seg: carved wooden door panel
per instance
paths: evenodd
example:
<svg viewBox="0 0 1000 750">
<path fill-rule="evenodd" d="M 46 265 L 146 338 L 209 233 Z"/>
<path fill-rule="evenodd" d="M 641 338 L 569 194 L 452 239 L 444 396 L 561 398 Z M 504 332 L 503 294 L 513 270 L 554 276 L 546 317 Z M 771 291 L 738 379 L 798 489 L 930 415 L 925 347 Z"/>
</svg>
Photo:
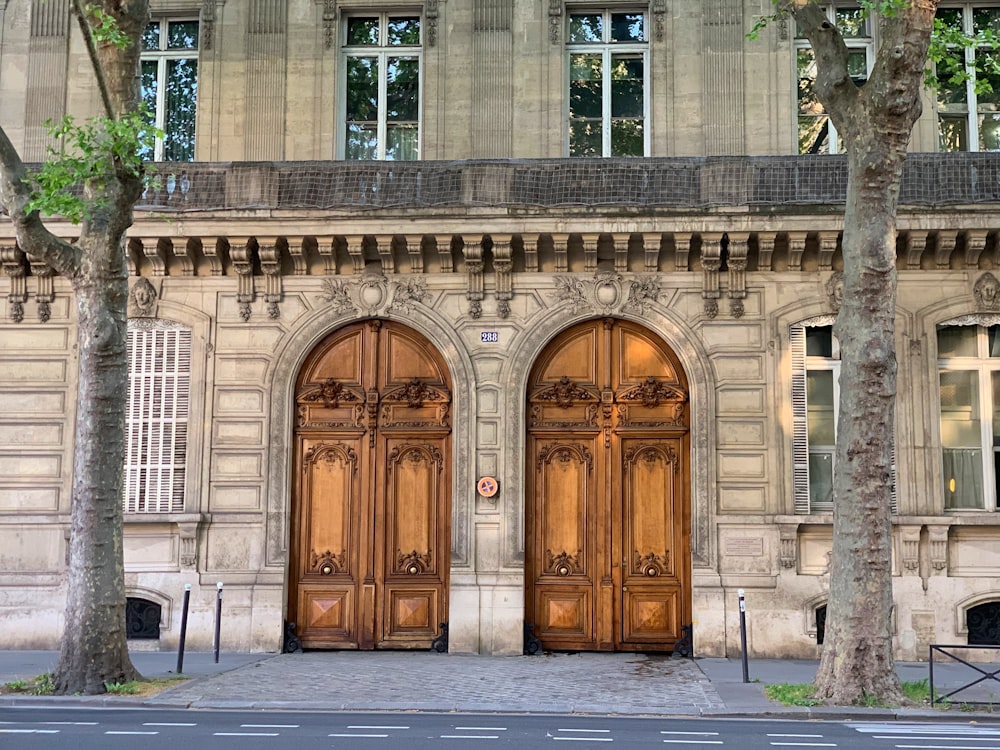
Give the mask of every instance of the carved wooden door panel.
<svg viewBox="0 0 1000 750">
<path fill-rule="evenodd" d="M 297 416 L 288 614 L 306 648 L 427 648 L 447 618 L 447 589 L 450 558 L 450 387 L 446 367 L 434 347 L 415 331 L 395 324 L 373 321 L 339 330 L 321 343 L 303 366 L 296 394 Z"/>
<path fill-rule="evenodd" d="M 560 650 L 670 650 L 681 635 L 680 623 L 690 621 L 687 387 L 676 356 L 658 339 L 639 325 L 606 319 L 581 324 L 560 335 L 541 355 L 528 382 L 528 468 L 526 542 L 526 618 L 545 647 Z"/>
</svg>

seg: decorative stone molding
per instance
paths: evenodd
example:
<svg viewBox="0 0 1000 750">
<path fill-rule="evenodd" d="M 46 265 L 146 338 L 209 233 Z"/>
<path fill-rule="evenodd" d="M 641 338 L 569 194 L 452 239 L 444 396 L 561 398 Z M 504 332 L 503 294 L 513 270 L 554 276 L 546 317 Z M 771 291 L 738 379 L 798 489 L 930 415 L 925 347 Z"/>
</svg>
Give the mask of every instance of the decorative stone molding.
<svg viewBox="0 0 1000 750">
<path fill-rule="evenodd" d="M 654 273 L 658 271 L 662 233 L 643 233 L 642 237 L 643 241 L 644 259 L 644 271 L 648 273 Z"/>
<path fill-rule="evenodd" d="M 719 286 L 719 274 L 721 266 L 721 245 L 722 235 L 714 234 L 707 234 L 702 236 L 702 248 L 703 286 L 702 295 L 704 302 L 704 311 L 706 316 L 712 320 L 718 316 L 718 300 L 721 294 Z"/>
<path fill-rule="evenodd" d="M 529 273 L 537 272 L 539 267 L 538 264 L 538 247 L 540 239 L 540 234 L 528 234 L 526 233 L 521 235 L 522 240 L 525 271 Z"/>
<path fill-rule="evenodd" d="M 357 313 L 357 308 L 351 298 L 348 289 L 348 285 L 344 280 L 327 278 L 322 281 L 323 293 L 319 295 L 319 299 L 329 304 L 336 314 L 341 315 L 349 315 Z"/>
<path fill-rule="evenodd" d="M 386 276 L 371 274 L 365 274 L 361 281 L 359 292 L 359 300 L 365 315 L 371 317 L 377 315 L 379 311 L 386 303 L 388 296 L 388 282 Z"/>
<path fill-rule="evenodd" d="M 832 269 L 832 263 L 834 254 L 835 254 L 839 237 L 839 232 L 820 232 L 818 235 L 819 251 L 818 262 L 818 269 L 821 271 L 827 271 Z"/>
<path fill-rule="evenodd" d="M 302 236 L 290 236 L 286 237 L 287 248 L 288 254 L 292 261 L 293 265 L 293 275 L 299 276 L 308 275 L 308 270 L 307 260 L 305 256 L 307 238 Z M 311 244 L 313 240 L 309 238 L 308 242 Z"/>
<path fill-rule="evenodd" d="M 324 39 L 324 49 L 329 50 L 333 49 L 335 44 L 336 20 L 336 4 L 335 0 L 324 0 L 322 15 L 322 24 Z"/>
<path fill-rule="evenodd" d="M 582 282 L 570 276 L 560 276 L 553 278 L 556 285 L 556 291 L 550 296 L 554 301 L 569 303 L 574 311 L 577 312 L 589 308 L 590 304 L 585 295 L 584 287 Z"/>
<path fill-rule="evenodd" d="M 422 235 L 408 235 L 404 237 L 407 253 L 410 263 L 410 272 L 416 274 L 421 274 L 425 273 L 422 249 Z"/>
<path fill-rule="evenodd" d="M 552 237 L 555 260 L 554 272 L 559 273 L 565 273 L 569 271 L 568 262 L 568 246 L 569 234 L 565 233 L 552 233 Z"/>
<path fill-rule="evenodd" d="M 689 266 L 689 259 L 691 247 L 692 233 L 674 233 L 675 251 L 675 270 L 681 272 L 687 271 Z"/>
<path fill-rule="evenodd" d="M 394 283 L 393 298 L 389 309 L 407 313 L 411 313 L 413 304 L 423 304 L 428 297 L 427 280 L 422 278 L 412 279 L 408 278 Z"/>
<path fill-rule="evenodd" d="M 902 526 L 900 529 L 900 539 L 902 564 L 906 571 L 912 574 L 919 572 L 919 551 L 921 526 Z"/>
<path fill-rule="evenodd" d="M 788 232 L 788 264 L 789 270 L 797 271 L 801 270 L 801 261 L 805 250 L 807 238 L 807 233 L 803 232 Z"/>
<path fill-rule="evenodd" d="M 484 265 L 482 257 L 482 237 L 474 236 L 463 236 L 463 252 L 468 279 L 468 285 L 466 297 L 469 302 L 469 314 L 472 319 L 477 320 L 482 317 L 482 301 L 484 297 L 484 291 L 483 273 Z"/>
<path fill-rule="evenodd" d="M 979 277 L 974 286 L 973 292 L 978 310 L 986 312 L 994 312 L 1000 310 L 1000 282 L 991 272 L 986 272 Z"/>
<path fill-rule="evenodd" d="M 583 244 L 584 262 L 584 272 L 589 273 L 594 273 L 597 271 L 599 234 L 585 234 L 580 236 Z"/>
<path fill-rule="evenodd" d="M 549 39 L 552 44 L 557 44 L 560 40 L 560 31 L 563 21 L 563 4 L 562 0 L 549 0 L 548 6 L 549 28 Z"/>
<path fill-rule="evenodd" d="M 365 269 L 365 262 L 363 253 L 364 235 L 350 235 L 345 237 L 348 252 L 353 262 L 353 272 L 359 275 L 364 273 Z"/>
<path fill-rule="evenodd" d="M 425 33 L 424 32 L 426 47 L 435 47 L 437 39 L 437 32 L 439 13 L 439 0 L 425 0 L 424 9 Z M 327 0 L 332 3 L 333 0 Z"/>
<path fill-rule="evenodd" d="M 974 269 L 978 268 L 979 260 L 982 253 L 985 249 L 987 242 L 988 230 L 982 229 L 971 229 L 965 231 L 965 268 Z"/>
<path fill-rule="evenodd" d="M 219 254 L 219 244 L 225 241 L 221 238 L 215 237 L 210 237 L 202 239 L 202 252 L 210 267 L 210 276 L 219 276 L 223 275 L 223 267 L 222 260 Z"/>
<path fill-rule="evenodd" d="M 743 317 L 745 311 L 744 306 L 744 301 L 747 296 L 746 281 L 746 272 L 748 260 L 748 245 L 749 235 L 745 233 L 729 234 L 729 259 L 728 263 L 729 277 L 729 285 L 728 294 L 730 301 L 730 308 L 732 317 L 738 319 Z"/>
<path fill-rule="evenodd" d="M 843 272 L 838 271 L 831 274 L 825 285 L 827 299 L 829 306 L 834 313 L 838 313 L 843 302 L 844 290 L 844 279 Z"/>
<path fill-rule="evenodd" d="M 613 234 L 614 252 L 614 267 L 616 272 L 620 273 L 624 273 L 628 271 L 628 251 L 630 239 L 630 234 Z"/>
<path fill-rule="evenodd" d="M 651 8 L 653 16 L 654 38 L 656 42 L 663 42 L 665 30 L 666 0 L 654 0 L 651 4 Z"/>
<path fill-rule="evenodd" d="M 949 526 L 928 525 L 930 552 L 930 559 L 932 570 L 940 572 L 946 570 L 948 563 L 948 542 Z"/>
<path fill-rule="evenodd" d="M 5 274 L 12 280 L 8 297 L 11 319 L 16 323 L 22 322 L 24 315 L 24 304 L 28 298 L 27 285 L 26 281 L 28 268 L 25 254 L 15 245 L 0 245 L 0 261 L 3 265 Z"/>
<path fill-rule="evenodd" d="M 452 239 L 452 235 L 447 234 L 435 235 L 435 242 L 440 265 L 440 269 L 441 273 L 449 273 L 453 272 L 453 259 L 451 247 Z"/>
<path fill-rule="evenodd" d="M 197 548 L 198 534 L 200 522 L 186 523 L 182 522 L 177 524 L 180 546 L 180 564 L 183 569 L 195 569 L 197 566 Z"/>
<path fill-rule="evenodd" d="M 797 563 L 798 531 L 798 524 L 779 524 L 779 561 L 782 568 L 787 569 L 794 569 Z"/>
<path fill-rule="evenodd" d="M 232 238 L 230 242 L 230 256 L 238 280 L 237 297 L 240 318 L 245 322 L 249 322 L 251 315 L 251 305 L 255 298 L 255 291 L 253 273 L 253 255 L 254 249 L 249 238 Z"/>
<path fill-rule="evenodd" d="M 504 319 L 508 318 L 510 314 L 510 302 L 513 296 L 512 285 L 512 273 L 513 265 L 511 239 L 511 235 L 492 235 L 493 266 L 496 278 L 496 297 L 499 316 Z"/>
<path fill-rule="evenodd" d="M 279 303 L 282 299 L 283 293 L 283 287 L 280 269 L 280 260 L 281 252 L 276 239 L 269 238 L 264 240 L 258 240 L 258 254 L 262 272 L 265 278 L 265 290 L 264 297 L 267 305 L 268 319 L 277 320 L 280 316 Z"/>
<path fill-rule="evenodd" d="M 758 271 L 770 271 L 775 244 L 777 234 L 773 232 L 761 232 L 757 234 L 758 260 L 757 265 Z"/>
<path fill-rule="evenodd" d="M 213 49 L 214 39 L 215 23 L 217 19 L 216 4 L 216 0 L 203 0 L 200 10 L 199 27 L 199 37 L 202 50 L 208 51 Z"/>
<path fill-rule="evenodd" d="M 393 235 L 375 235 L 376 250 L 381 261 L 383 274 L 395 274 L 397 270 L 393 253 Z"/>
<path fill-rule="evenodd" d="M 49 322 L 51 315 L 51 303 L 55 300 L 54 283 L 55 270 L 43 262 L 29 258 L 31 273 L 36 280 L 36 289 L 35 298 L 38 305 L 38 317 L 41 322 Z"/>
<path fill-rule="evenodd" d="M 953 230 L 942 230 L 937 233 L 936 240 L 935 263 L 937 269 L 949 269 L 951 256 L 955 248 L 957 239 L 957 233 Z"/>
<path fill-rule="evenodd" d="M 661 291 L 661 284 L 655 277 L 647 276 L 638 276 L 630 284 L 628 298 L 625 306 L 634 310 L 640 314 L 644 313 L 648 303 L 657 302 Z"/>
<path fill-rule="evenodd" d="M 602 314 L 611 314 L 620 304 L 623 298 L 623 280 L 621 275 L 615 272 L 598 272 L 593 283 L 593 299 Z"/>
<path fill-rule="evenodd" d="M 128 318 L 157 318 L 157 312 L 158 292 L 151 282 L 146 277 L 139 277 L 132 285 L 129 291 L 128 304 Z"/>
<path fill-rule="evenodd" d="M 911 230 L 906 237 L 906 265 L 908 270 L 919 270 L 921 263 L 921 258 L 926 248 L 928 236 L 928 231 Z"/>
</svg>

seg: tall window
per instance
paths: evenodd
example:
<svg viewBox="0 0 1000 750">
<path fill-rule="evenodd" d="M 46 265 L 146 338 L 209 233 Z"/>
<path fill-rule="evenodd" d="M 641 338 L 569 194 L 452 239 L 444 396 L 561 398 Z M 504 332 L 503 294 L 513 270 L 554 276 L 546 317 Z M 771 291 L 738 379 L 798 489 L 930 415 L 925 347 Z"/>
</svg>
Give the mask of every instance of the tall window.
<svg viewBox="0 0 1000 750">
<path fill-rule="evenodd" d="M 939 83 L 937 90 L 937 104 L 939 135 L 939 147 L 941 151 L 1000 151 L 1000 71 L 996 70 L 1000 60 L 1000 54 L 988 43 L 985 35 L 1000 34 L 1000 7 L 983 5 L 963 4 L 964 5 L 938 8 L 937 15 L 938 23 L 984 42 L 983 46 L 956 46 L 950 49 L 950 54 L 936 64 L 936 72 Z"/>
<path fill-rule="evenodd" d="M 419 158 L 420 131 L 420 63 L 421 55 L 420 18 L 411 16 L 383 14 L 379 15 L 348 17 L 344 26 L 345 114 L 343 149 L 344 158 L 351 160 L 414 160 Z"/>
<path fill-rule="evenodd" d="M 801 154 L 839 153 L 844 150 L 834 127 L 815 93 L 816 65 L 814 53 L 807 39 L 799 33 L 796 38 L 798 114 L 798 149 Z M 871 29 L 871 19 L 865 16 L 858 6 L 829 6 L 824 8 L 831 23 L 835 23 L 849 49 L 848 67 L 850 75 L 856 84 L 861 85 L 867 80 L 874 57 L 874 45 Z"/>
<path fill-rule="evenodd" d="M 642 12 L 605 11 L 589 13 L 571 13 L 569 17 L 569 155 L 597 157 L 618 156 L 642 156 L 647 154 L 646 103 L 647 38 L 646 17 Z"/>
<path fill-rule="evenodd" d="M 943 462 L 944 503 L 945 509 L 998 509 L 997 481 L 1000 476 L 1000 403 L 1000 326 L 963 326 L 945 325 L 938 328 L 937 336 L 941 410 L 940 419 Z"/>
<path fill-rule="evenodd" d="M 131 513 L 154 513 L 179 512 L 184 510 L 192 335 L 190 329 L 168 321 L 129 322 L 128 336 L 129 384 L 124 492 L 124 511 Z"/>
<path fill-rule="evenodd" d="M 146 158 L 158 161 L 190 161 L 194 159 L 197 88 L 198 50 L 198 20 L 185 20 L 161 19 L 148 24 L 142 37 L 141 80 L 143 101 L 152 115 L 154 123 L 165 135 L 156 139 L 154 153 L 144 154 Z"/>
</svg>

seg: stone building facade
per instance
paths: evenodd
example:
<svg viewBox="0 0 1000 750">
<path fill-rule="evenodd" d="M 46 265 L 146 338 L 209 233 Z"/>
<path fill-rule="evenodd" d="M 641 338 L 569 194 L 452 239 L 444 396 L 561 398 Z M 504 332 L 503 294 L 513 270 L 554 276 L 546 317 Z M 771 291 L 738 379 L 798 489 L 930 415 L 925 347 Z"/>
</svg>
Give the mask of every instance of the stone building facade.
<svg viewBox="0 0 1000 750">
<path fill-rule="evenodd" d="M 838 349 L 829 329 L 837 310 L 845 169 L 833 131 L 809 96 L 809 51 L 787 23 L 771 24 L 755 42 L 744 36 L 762 9 L 756 0 L 653 0 L 649 4 L 504 0 L 405 0 L 386 5 L 350 0 L 155 0 L 142 71 L 147 100 L 165 133 L 151 157 L 162 160 L 129 230 L 131 385 L 125 507 L 126 582 L 134 631 L 156 647 L 176 647 L 184 584 L 193 586 L 189 643 L 209 645 L 217 582 L 225 584 L 224 648 L 276 651 L 291 634 L 311 648 L 444 648 L 461 653 L 520 654 L 527 646 L 577 650 L 671 650 L 688 646 L 704 657 L 738 652 L 737 590 L 745 590 L 753 655 L 815 657 L 822 641 L 832 529 L 828 494 L 836 416 Z M 893 530 L 896 655 L 921 660 L 931 643 L 995 643 L 1000 598 L 998 367 L 1000 163 L 990 151 L 994 117 L 973 90 L 929 95 L 905 175 L 898 234 L 898 389 Z M 8 647 L 52 648 L 62 629 L 75 396 L 74 312 L 68 284 L 16 248 L 10 226 L 0 226 L 0 621 Z M 45 157 L 45 119 L 95 111 L 96 96 L 67 0 L 8 0 L 0 5 L 0 122 L 28 160 Z M 845 4 L 830 11 L 849 35 L 863 74 L 878 32 Z M 949 23 L 991 23 L 1000 11 L 988 3 L 946 4 Z M 72 239 L 75 227 L 55 221 L 55 232 Z"/>
</svg>

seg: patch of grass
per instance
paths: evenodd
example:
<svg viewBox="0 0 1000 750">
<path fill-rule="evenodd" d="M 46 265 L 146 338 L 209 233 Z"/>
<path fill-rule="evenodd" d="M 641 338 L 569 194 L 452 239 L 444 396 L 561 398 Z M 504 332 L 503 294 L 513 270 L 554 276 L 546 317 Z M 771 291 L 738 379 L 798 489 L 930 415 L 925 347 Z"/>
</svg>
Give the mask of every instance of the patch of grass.
<svg viewBox="0 0 1000 750">
<path fill-rule="evenodd" d="M 121 684 L 128 689 L 121 692 L 115 692 L 108 685 L 108 692 L 112 694 L 129 695 L 140 697 L 149 697 L 157 694 L 189 679 L 185 677 L 170 677 L 172 678 L 154 679 L 142 679 Z"/>
<path fill-rule="evenodd" d="M 901 682 L 902 691 L 904 695 L 908 700 L 918 704 L 931 705 L 931 698 L 929 680 L 925 678 L 920 680 Z"/>
<path fill-rule="evenodd" d="M 133 695 L 137 693 L 139 688 L 139 681 L 135 680 L 120 682 L 104 683 L 108 694 L 119 695 Z"/>
<path fill-rule="evenodd" d="M 46 673 L 29 679 L 20 679 L 5 683 L 0 689 L 0 694 L 51 695 L 54 691 L 54 687 L 51 674 Z"/>
<path fill-rule="evenodd" d="M 184 677 L 172 677 L 164 679 L 144 679 L 121 682 L 105 683 L 108 695 L 124 696 L 147 697 L 155 695 L 188 679 Z M 54 686 L 51 675 L 47 673 L 30 679 L 20 679 L 3 684 L 0 688 L 0 694 L 18 694 L 39 696 L 52 695 L 54 691 Z"/>
<path fill-rule="evenodd" d="M 8 682 L 3 685 L 4 691 L 13 693 L 24 692 L 25 691 L 29 683 L 25 680 L 21 679 Z"/>
<path fill-rule="evenodd" d="M 814 698 L 814 688 L 812 684 L 799 684 L 780 683 L 765 686 L 764 693 L 769 699 L 789 706 L 815 706 L 821 703 Z"/>
</svg>

